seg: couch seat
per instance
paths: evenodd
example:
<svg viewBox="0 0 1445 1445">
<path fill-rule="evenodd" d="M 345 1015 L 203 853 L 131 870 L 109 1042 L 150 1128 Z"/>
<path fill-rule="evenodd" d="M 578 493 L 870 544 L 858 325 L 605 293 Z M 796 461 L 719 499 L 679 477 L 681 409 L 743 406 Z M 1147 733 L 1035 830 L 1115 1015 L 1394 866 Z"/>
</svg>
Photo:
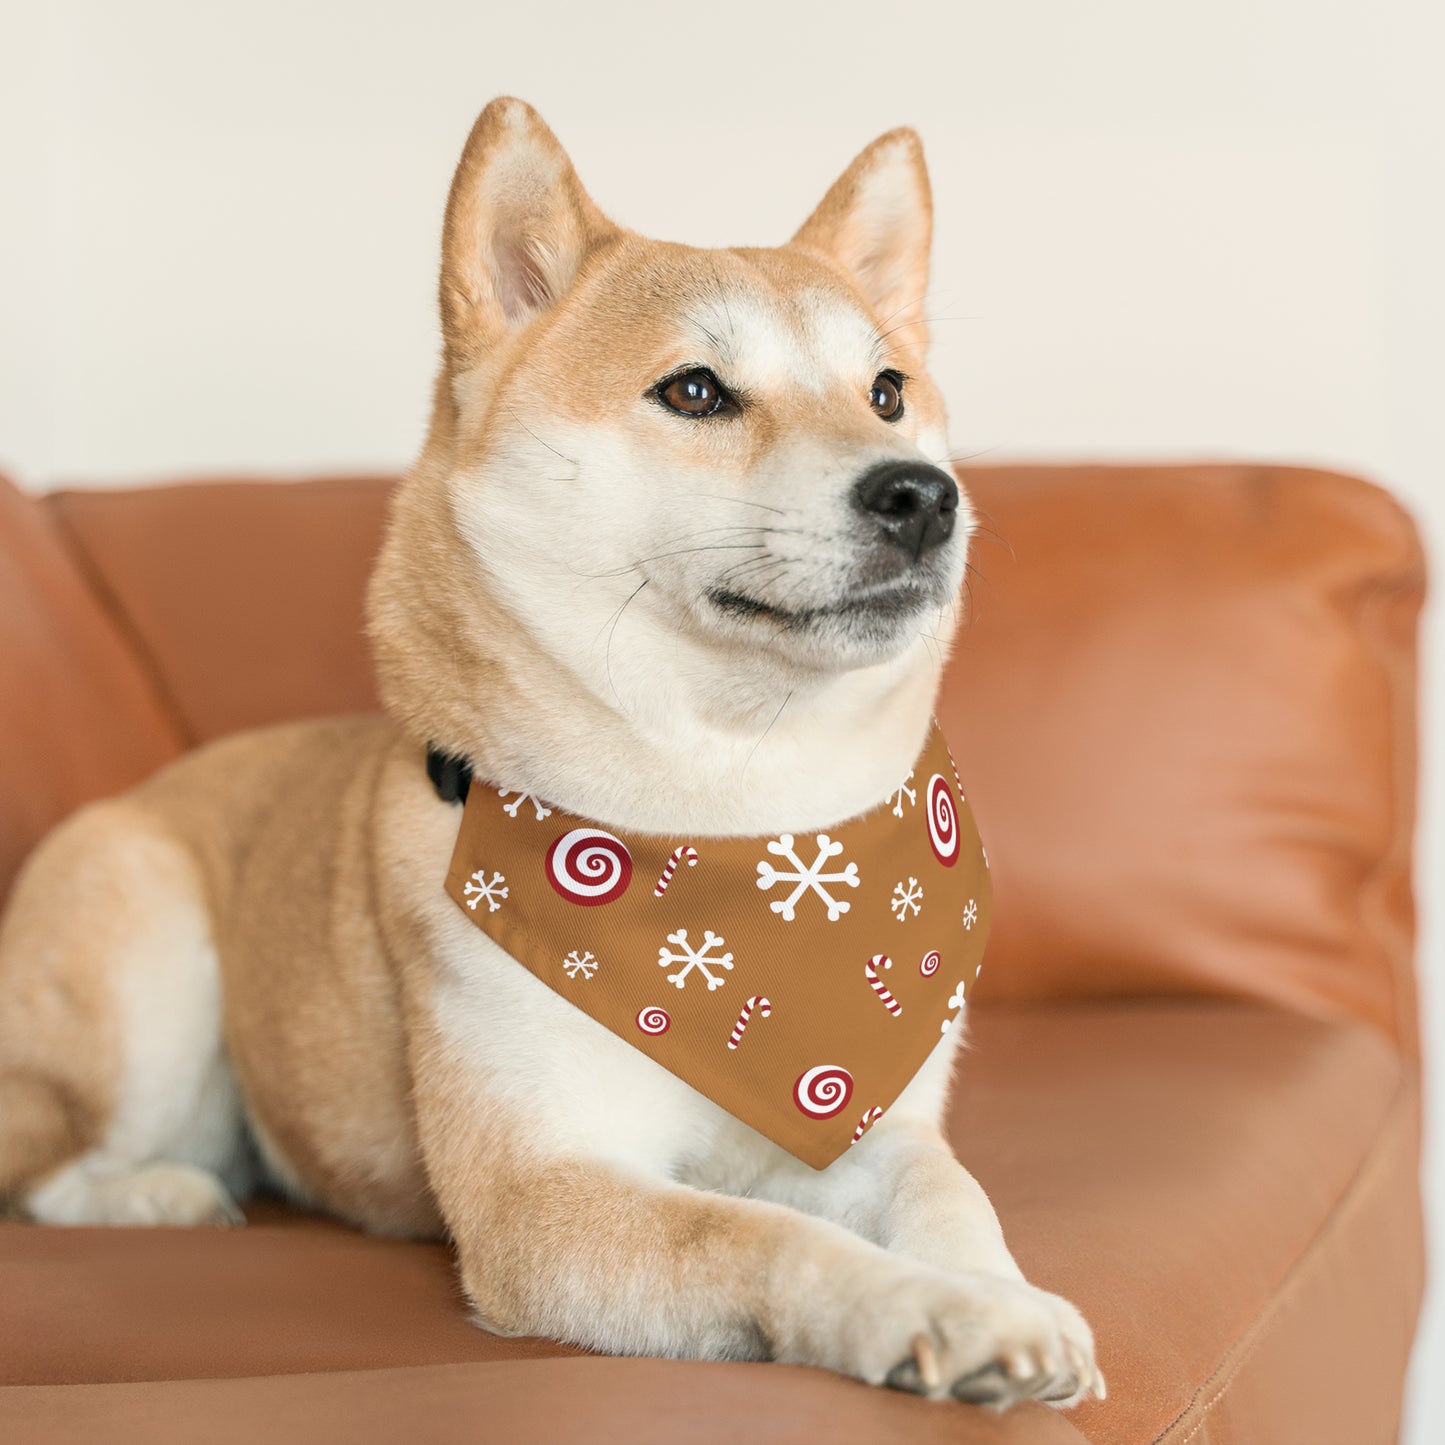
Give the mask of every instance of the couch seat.
<svg viewBox="0 0 1445 1445">
<path fill-rule="evenodd" d="M 500 1340 L 468 1326 L 445 1247 L 378 1239 L 268 1203 L 254 1206 L 248 1228 L 232 1231 L 49 1229 L 0 1224 L 0 1421 L 6 1441 L 297 1442 L 494 1441 L 765 1442 L 1169 1442 L 1208 1445 L 1250 1421 L 1251 1438 L 1329 1442 L 1391 1437 L 1420 1278 L 1420 1225 L 1410 1179 L 1417 1126 L 1416 1086 L 1391 1047 L 1370 1029 L 1247 1005 L 1182 1001 L 976 1008 L 950 1122 L 958 1152 L 992 1195 L 1019 1260 L 1035 1282 L 1072 1297 L 1094 1324 L 1111 1398 L 1062 1416 L 1032 1405 L 1001 1415 L 874 1390 L 816 1371 L 781 1366 L 601 1359 L 542 1340 Z M 1309 1380 L 1342 1370 L 1355 1380 L 1353 1416 L 1330 1390 L 1320 1418 L 1308 1419 Z"/>
</svg>

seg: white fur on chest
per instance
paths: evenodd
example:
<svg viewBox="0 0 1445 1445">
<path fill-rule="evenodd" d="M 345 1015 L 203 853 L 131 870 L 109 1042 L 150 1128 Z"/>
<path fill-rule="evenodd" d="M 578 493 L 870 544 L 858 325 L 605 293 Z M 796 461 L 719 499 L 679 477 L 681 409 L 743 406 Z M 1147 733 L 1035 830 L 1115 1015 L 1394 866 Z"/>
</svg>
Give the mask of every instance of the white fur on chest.
<svg viewBox="0 0 1445 1445">
<path fill-rule="evenodd" d="M 436 1026 L 456 1055 L 484 1078 L 486 1094 L 534 1125 L 533 1143 L 541 1153 L 602 1160 L 629 1170 L 693 1183 L 695 1174 L 724 1175 L 732 1186 L 776 1163 L 783 1152 L 552 990 L 467 919 L 449 898 L 442 898 L 432 932 L 436 978 L 433 1007 Z"/>
</svg>

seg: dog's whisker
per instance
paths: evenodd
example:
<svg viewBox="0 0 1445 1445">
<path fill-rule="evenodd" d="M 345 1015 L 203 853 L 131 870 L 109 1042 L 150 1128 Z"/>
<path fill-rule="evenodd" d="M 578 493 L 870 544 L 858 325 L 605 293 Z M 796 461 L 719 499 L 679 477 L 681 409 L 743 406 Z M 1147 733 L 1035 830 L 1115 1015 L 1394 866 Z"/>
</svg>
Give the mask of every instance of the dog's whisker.
<svg viewBox="0 0 1445 1445">
<path fill-rule="evenodd" d="M 1017 561 L 1015 550 L 1012 544 L 1004 533 L 1000 530 L 991 514 L 975 507 L 975 516 L 981 519 L 985 525 L 975 528 L 975 534 L 984 537 L 1001 545 L 1008 551 L 1011 560 Z"/>
<path fill-rule="evenodd" d="M 884 342 L 891 336 L 898 332 L 920 324 L 928 326 L 949 322 L 980 321 L 984 319 L 981 315 L 963 315 L 955 316 L 926 314 L 926 315 L 903 322 L 881 333 L 879 339 Z"/>
<path fill-rule="evenodd" d="M 936 288 L 905 302 L 878 320 L 877 325 L 881 329 L 896 317 L 921 305 L 938 292 Z M 889 349 L 882 344 L 896 332 L 916 323 L 920 319 L 927 321 L 929 317 L 913 318 L 888 330 L 879 330 L 875 340 L 875 352 L 880 358 L 886 355 Z"/>
<path fill-rule="evenodd" d="M 675 548 L 635 559 L 624 566 L 599 572 L 589 572 L 573 566 L 568 567 L 575 575 L 595 580 L 624 576 L 647 563 L 675 557 L 722 550 L 765 550 L 761 540 L 746 542 L 725 541 L 701 543 L 695 546 Z M 706 536 L 710 532 L 721 532 L 728 535 L 751 534 L 759 538 L 774 535 L 793 535 L 818 536 L 806 528 L 781 528 L 749 525 L 703 529 L 685 536 L 696 537 Z M 830 537 L 818 537 L 818 541 L 827 542 Z"/>
<path fill-rule="evenodd" d="M 684 548 L 653 554 L 649 556 L 637 559 L 626 570 L 631 570 L 645 563 L 670 558 L 724 550 L 743 550 L 756 551 L 760 544 L 756 543 L 716 543 Z"/>
<path fill-rule="evenodd" d="M 618 626 L 627 608 L 648 584 L 648 579 L 644 578 L 616 611 L 612 618 L 604 656 L 604 665 L 609 687 L 620 706 L 625 706 L 613 679 L 610 660 L 613 643 Z"/>
<path fill-rule="evenodd" d="M 704 590 L 704 598 L 716 587 L 722 584 L 736 585 L 741 580 L 741 575 L 747 568 L 762 569 L 752 573 L 746 580 L 754 585 L 766 588 L 779 577 L 785 574 L 789 566 L 798 559 L 792 558 L 780 558 L 770 553 L 765 556 L 733 564 L 717 576 Z"/>
<path fill-rule="evenodd" d="M 577 459 L 568 456 L 539 437 L 520 417 L 510 403 L 503 401 L 501 403 L 520 427 L 541 446 L 580 471 L 580 464 Z M 573 477 L 561 480 L 573 481 L 577 478 Z"/>
<path fill-rule="evenodd" d="M 781 558 L 769 551 L 764 553 L 758 557 L 731 564 L 720 573 L 715 580 L 719 582 L 731 580 L 751 568 L 760 566 L 772 562 L 785 566 L 793 559 Z"/>
<path fill-rule="evenodd" d="M 779 515 L 788 515 L 799 509 L 792 508 L 782 508 L 759 502 L 748 498 L 734 497 L 718 494 L 698 493 L 699 496 L 734 504 L 751 506 L 773 512 Z"/>
<path fill-rule="evenodd" d="M 744 762 L 741 773 L 744 777 L 753 757 L 769 733 L 779 720 L 787 704 L 794 694 L 794 689 L 790 689 L 783 699 L 776 712 L 753 746 Z"/>
<path fill-rule="evenodd" d="M 973 585 L 974 577 L 983 580 L 983 574 L 970 563 L 966 562 L 962 589 L 965 602 L 965 616 L 971 623 L 976 611 Z M 956 602 L 950 598 L 950 606 L 954 607 L 956 619 Z"/>
<path fill-rule="evenodd" d="M 885 330 L 880 331 L 876 339 L 875 350 L 886 356 L 893 349 L 884 344 L 894 335 L 913 326 L 921 325 L 929 327 L 945 322 L 968 321 L 980 321 L 984 319 L 981 315 L 948 315 L 927 312 L 900 322 L 896 325 Z M 905 306 L 898 308 L 888 316 L 881 319 L 879 326 L 886 326 L 888 321 L 909 308 Z"/>
<path fill-rule="evenodd" d="M 1002 449 L 1005 443 L 997 443 L 991 446 L 969 453 L 948 454 L 935 460 L 935 464 L 940 466 L 956 464 L 963 464 L 994 453 Z"/>
<path fill-rule="evenodd" d="M 678 549 L 639 558 L 623 566 L 598 572 L 588 572 L 569 565 L 569 569 L 574 575 L 590 580 L 603 580 L 624 576 L 649 562 L 680 556 L 720 550 L 759 550 L 760 543 L 718 543 Z"/>
<path fill-rule="evenodd" d="M 748 585 L 744 586 L 736 581 L 731 589 L 753 601 L 766 602 L 766 598 L 758 594 L 765 593 L 785 574 L 787 568 L 780 566 L 772 571 L 755 574 L 745 580 Z M 704 595 L 708 595 L 713 589 L 708 588 Z"/>
<path fill-rule="evenodd" d="M 886 315 L 880 318 L 878 324 L 885 325 L 891 320 L 905 311 L 922 304 L 932 296 L 939 294 L 939 288 L 931 288 L 931 289 L 905 302 Z"/>
<path fill-rule="evenodd" d="M 792 600 L 803 587 L 811 583 L 815 577 L 828 569 L 831 564 L 829 560 L 824 560 L 805 570 L 803 574 L 775 605 L 787 609 Z"/>
</svg>

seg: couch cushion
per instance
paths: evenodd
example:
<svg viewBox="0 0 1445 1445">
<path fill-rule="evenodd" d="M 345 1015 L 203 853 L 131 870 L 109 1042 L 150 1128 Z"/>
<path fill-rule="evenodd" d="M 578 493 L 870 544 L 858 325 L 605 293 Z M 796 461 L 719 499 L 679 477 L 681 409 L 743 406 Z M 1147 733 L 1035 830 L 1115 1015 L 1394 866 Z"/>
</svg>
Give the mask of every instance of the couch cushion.
<svg viewBox="0 0 1445 1445">
<path fill-rule="evenodd" d="M 313 479 L 302 484 L 209 482 L 132 490 L 63 491 L 48 498 L 52 511 L 145 648 L 192 743 L 271 722 L 377 708 L 363 624 L 363 591 L 379 539 L 389 482 L 379 478 Z"/>
<path fill-rule="evenodd" d="M 113 1416 L 172 1421 L 153 1440 L 390 1440 L 414 1393 L 427 1439 L 698 1440 L 1091 1440 L 1101 1442 L 1391 1438 L 1419 1291 L 1420 1250 L 1412 1087 L 1377 1033 L 1245 1006 L 1162 1004 L 977 1009 L 951 1120 L 956 1149 L 991 1194 L 1020 1261 L 1033 1279 L 1076 1300 L 1094 1324 L 1111 1397 L 1060 1420 L 1033 1406 L 1003 1417 L 873 1392 L 823 1374 L 760 1366 L 600 1361 L 546 1341 L 502 1340 L 467 1326 L 445 1249 L 365 1238 L 340 1226 L 264 1208 L 242 1232 L 56 1230 L 0 1225 L 0 1381 L 0 1412 L 10 1439 L 105 1439 Z M 123 1382 L 234 1381 L 225 1388 Z M 381 1382 L 358 1382 L 356 1371 L 386 1371 Z"/>
<path fill-rule="evenodd" d="M 179 752 L 183 738 L 117 620 L 100 603 L 40 504 L 0 479 L 0 740 L 0 903 L 27 852 L 53 824 L 85 801 L 132 786 Z"/>
<path fill-rule="evenodd" d="M 991 468 L 962 473 L 985 515 L 969 591 L 970 615 L 947 675 L 940 711 L 993 866 L 996 915 L 978 1001 L 1199 992 L 1263 999 L 1317 1015 L 1358 1017 L 1383 1031 L 1408 1055 L 1416 1049 L 1410 872 L 1416 766 L 1414 644 L 1423 587 L 1423 557 L 1411 522 L 1385 492 L 1355 479 L 1300 468 L 1204 467 Z"/>
</svg>

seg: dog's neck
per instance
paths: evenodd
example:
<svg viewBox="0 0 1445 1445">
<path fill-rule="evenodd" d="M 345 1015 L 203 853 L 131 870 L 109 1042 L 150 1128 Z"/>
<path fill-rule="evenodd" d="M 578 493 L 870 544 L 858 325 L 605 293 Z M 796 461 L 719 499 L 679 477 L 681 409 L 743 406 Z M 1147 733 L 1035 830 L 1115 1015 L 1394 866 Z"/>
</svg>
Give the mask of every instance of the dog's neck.
<svg viewBox="0 0 1445 1445">
<path fill-rule="evenodd" d="M 732 655 L 689 636 L 640 595 L 611 621 L 612 604 L 598 607 L 612 634 L 599 646 L 597 619 L 576 616 L 571 589 L 542 583 L 530 598 L 502 599 L 487 583 L 423 472 L 400 492 L 372 586 L 370 626 L 384 701 L 394 720 L 414 741 L 465 758 L 482 784 L 532 792 L 572 812 L 622 829 L 707 834 L 754 834 L 825 827 L 873 807 L 904 780 L 925 742 L 944 650 L 933 627 L 890 661 L 835 673 L 810 673 L 753 647 Z"/>
<path fill-rule="evenodd" d="M 910 654 L 886 664 L 823 679 L 763 673 L 743 687 L 716 665 L 712 671 L 685 647 L 673 647 L 674 666 L 649 677 L 646 688 L 588 686 L 590 679 L 556 664 L 515 672 L 491 717 L 509 719 L 505 728 L 491 727 L 472 760 L 478 776 L 497 785 L 531 790 L 575 813 L 628 830 L 747 834 L 825 827 L 870 808 L 899 786 L 916 758 L 928 731 L 937 668 L 920 643 Z"/>
</svg>

